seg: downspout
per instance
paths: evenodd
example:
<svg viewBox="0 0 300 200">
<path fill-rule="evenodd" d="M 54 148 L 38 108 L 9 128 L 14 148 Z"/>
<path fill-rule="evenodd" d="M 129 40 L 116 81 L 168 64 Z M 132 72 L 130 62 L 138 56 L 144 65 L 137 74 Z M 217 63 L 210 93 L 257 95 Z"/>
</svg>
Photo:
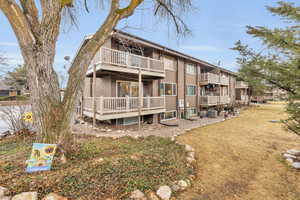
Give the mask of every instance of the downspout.
<svg viewBox="0 0 300 200">
<path fill-rule="evenodd" d="M 199 79 L 199 67 L 200 67 L 197 63 L 196 65 L 196 104 L 197 116 L 199 113 L 199 90 L 198 86 L 199 84 L 198 85 Z"/>
<path fill-rule="evenodd" d="M 179 81 L 179 76 L 178 78 L 179 74 L 178 72 L 179 70 L 179 58 L 177 55 L 176 60 L 176 105 L 177 115 L 177 119 L 181 118 L 180 117 L 179 114 L 180 114 L 179 99 L 179 92 L 178 94 L 179 90 L 179 83 L 178 85 Z"/>
<path fill-rule="evenodd" d="M 186 59 L 184 59 L 184 119 L 187 119 L 186 115 L 187 113 L 186 114 L 187 110 L 186 98 L 187 100 L 186 95 Z"/>
</svg>

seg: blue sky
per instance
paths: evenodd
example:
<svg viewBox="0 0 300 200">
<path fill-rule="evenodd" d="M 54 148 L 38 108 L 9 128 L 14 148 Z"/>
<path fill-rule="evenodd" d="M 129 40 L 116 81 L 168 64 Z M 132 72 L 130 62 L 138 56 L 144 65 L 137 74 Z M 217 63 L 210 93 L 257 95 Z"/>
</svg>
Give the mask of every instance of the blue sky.
<svg viewBox="0 0 300 200">
<path fill-rule="evenodd" d="M 253 0 L 249 1 L 243 0 L 194 0 L 194 4 L 197 9 L 196 11 L 192 11 L 185 16 L 185 21 L 189 26 L 193 33 L 185 38 L 178 40 L 172 28 L 165 23 L 161 23 L 158 19 L 154 18 L 147 4 L 141 6 L 139 10 L 132 16 L 119 24 L 118 28 L 122 28 L 127 25 L 134 28 L 127 29 L 126 31 L 141 37 L 185 53 L 214 64 L 220 61 L 222 67 L 231 70 L 236 71 L 238 67 L 235 62 L 237 53 L 229 49 L 234 46 L 234 43 L 238 40 L 249 44 L 255 48 L 260 48 L 260 43 L 255 39 L 253 39 L 245 33 L 245 26 L 249 25 L 274 27 L 275 26 L 282 26 L 280 18 L 272 16 L 265 8 L 266 5 L 275 5 L 277 0 Z M 89 13 L 81 11 L 78 16 L 78 29 L 73 27 L 70 31 L 68 26 L 64 25 L 57 46 L 57 51 L 55 61 L 55 67 L 58 72 L 64 72 L 63 67 L 65 63 L 63 57 L 67 55 L 73 57 L 85 35 L 93 34 L 101 24 L 105 16 L 105 10 L 100 10 L 96 5 L 92 5 L 92 8 Z M 4 15 L 0 11 L 0 53 L 8 57 L 11 68 L 23 62 L 15 36 L 9 24 Z M 289 2 L 298 2 L 295 0 L 290 0 Z"/>
</svg>

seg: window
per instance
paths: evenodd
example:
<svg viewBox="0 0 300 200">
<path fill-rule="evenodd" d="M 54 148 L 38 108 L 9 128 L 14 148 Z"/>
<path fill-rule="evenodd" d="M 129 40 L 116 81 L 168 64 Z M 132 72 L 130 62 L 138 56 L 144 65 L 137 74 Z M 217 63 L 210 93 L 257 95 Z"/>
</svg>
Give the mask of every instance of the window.
<svg viewBox="0 0 300 200">
<path fill-rule="evenodd" d="M 197 114 L 197 109 L 195 108 L 191 108 L 187 109 L 187 116 L 189 117 L 198 115 Z"/>
<path fill-rule="evenodd" d="M 175 60 L 170 57 L 164 57 L 163 61 L 164 59 L 164 65 L 166 70 L 175 71 L 176 71 L 176 67 Z"/>
<path fill-rule="evenodd" d="M 176 96 L 177 92 L 177 87 L 175 83 L 161 83 L 160 86 L 160 96 Z"/>
<path fill-rule="evenodd" d="M 196 94 L 196 86 L 192 85 L 187 85 L 187 96 L 195 96 Z"/>
<path fill-rule="evenodd" d="M 196 66 L 192 64 L 187 64 L 186 67 L 186 72 L 187 74 L 196 75 Z"/>
<path fill-rule="evenodd" d="M 120 125 L 131 125 L 138 124 L 138 117 L 128 117 L 130 118 L 125 118 L 117 119 L 117 124 Z"/>
<path fill-rule="evenodd" d="M 161 120 L 163 121 L 175 119 L 177 118 L 177 111 L 167 111 L 169 112 L 161 113 L 160 116 Z"/>
</svg>

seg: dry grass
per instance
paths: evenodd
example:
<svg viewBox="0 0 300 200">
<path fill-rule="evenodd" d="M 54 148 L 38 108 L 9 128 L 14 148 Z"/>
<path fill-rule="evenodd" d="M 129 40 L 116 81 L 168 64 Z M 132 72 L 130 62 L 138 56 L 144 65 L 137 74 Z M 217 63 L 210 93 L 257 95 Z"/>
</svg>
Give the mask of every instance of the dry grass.
<svg viewBox="0 0 300 200">
<path fill-rule="evenodd" d="M 244 111 L 241 116 L 224 122 L 196 129 L 183 136 L 179 137 L 179 141 L 189 144 L 195 148 L 199 162 L 197 164 L 197 179 L 192 188 L 180 196 L 179 199 L 198 200 L 300 200 L 300 172 L 294 170 L 287 166 L 280 156 L 283 151 L 292 148 L 300 148 L 300 138 L 286 131 L 281 123 L 270 123 L 269 120 L 278 120 L 286 118 L 283 104 L 269 104 L 256 107 L 252 107 Z"/>
<path fill-rule="evenodd" d="M 155 190 L 158 185 L 165 184 L 169 184 L 176 180 L 187 178 L 189 174 L 193 173 L 192 168 L 187 167 L 185 160 L 186 153 L 183 146 L 165 138 L 151 137 L 136 139 L 126 137 L 117 139 L 85 137 L 78 139 L 78 150 L 72 154 L 67 164 L 62 164 L 55 160 L 51 171 L 31 174 L 25 173 L 25 160 L 28 159 L 31 149 L 32 139 L 28 138 L 26 140 L 14 138 L 10 138 L 0 141 L 0 185 L 9 188 L 13 195 L 17 193 L 28 191 L 38 191 L 40 197 L 51 192 L 55 192 L 71 199 L 104 199 L 108 198 L 115 199 L 121 199 L 126 198 L 134 189 L 147 190 Z M 101 157 L 105 161 L 99 161 Z"/>
</svg>

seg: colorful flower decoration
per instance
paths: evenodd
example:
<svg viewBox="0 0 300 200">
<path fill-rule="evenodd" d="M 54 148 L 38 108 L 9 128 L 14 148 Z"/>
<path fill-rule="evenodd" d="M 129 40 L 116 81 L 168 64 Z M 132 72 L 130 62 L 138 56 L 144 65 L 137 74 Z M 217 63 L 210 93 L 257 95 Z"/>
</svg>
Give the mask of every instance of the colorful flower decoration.
<svg viewBox="0 0 300 200">
<path fill-rule="evenodd" d="M 26 112 L 25 114 L 24 112 L 23 119 L 24 121 L 32 123 L 33 121 L 33 116 L 32 112 Z"/>
</svg>

